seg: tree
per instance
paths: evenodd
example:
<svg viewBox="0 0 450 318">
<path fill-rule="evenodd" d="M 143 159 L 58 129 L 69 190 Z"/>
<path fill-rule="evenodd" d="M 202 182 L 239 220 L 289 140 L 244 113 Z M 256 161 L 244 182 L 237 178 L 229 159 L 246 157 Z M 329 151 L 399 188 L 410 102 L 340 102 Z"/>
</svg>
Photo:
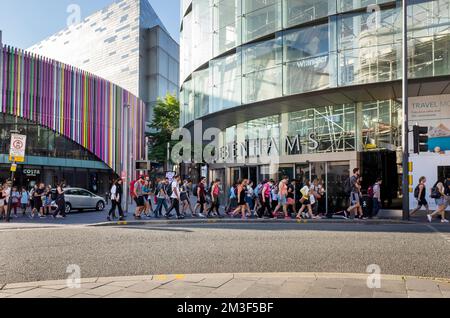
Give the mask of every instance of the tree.
<svg viewBox="0 0 450 318">
<path fill-rule="evenodd" d="M 149 155 L 150 160 L 154 160 L 160 162 L 165 162 L 167 155 L 167 144 L 169 141 L 172 147 L 177 141 L 171 141 L 172 132 L 179 127 L 180 115 L 180 104 L 178 99 L 174 95 L 168 94 L 163 99 L 159 99 L 154 109 L 154 118 L 149 128 L 155 129 L 157 132 L 150 134 L 154 142 Z"/>
</svg>

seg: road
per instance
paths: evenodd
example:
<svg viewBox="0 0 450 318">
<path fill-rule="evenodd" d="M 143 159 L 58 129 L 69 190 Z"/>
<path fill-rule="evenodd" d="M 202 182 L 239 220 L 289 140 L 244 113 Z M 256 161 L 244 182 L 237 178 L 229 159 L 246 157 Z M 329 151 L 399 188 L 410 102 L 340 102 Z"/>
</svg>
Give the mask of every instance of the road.
<svg viewBox="0 0 450 318">
<path fill-rule="evenodd" d="M 219 273 L 242 272 L 329 272 L 364 273 L 369 264 L 378 264 L 383 274 L 414 275 L 432 277 L 450 277 L 450 226 L 437 224 L 432 225 L 422 224 L 280 224 L 229 224 L 118 226 L 102 227 L 71 226 L 44 229 L 0 230 L 0 284 L 18 282 L 67 279 L 66 268 L 72 264 L 80 265 L 82 277 L 101 277 L 160 274 Z"/>
</svg>

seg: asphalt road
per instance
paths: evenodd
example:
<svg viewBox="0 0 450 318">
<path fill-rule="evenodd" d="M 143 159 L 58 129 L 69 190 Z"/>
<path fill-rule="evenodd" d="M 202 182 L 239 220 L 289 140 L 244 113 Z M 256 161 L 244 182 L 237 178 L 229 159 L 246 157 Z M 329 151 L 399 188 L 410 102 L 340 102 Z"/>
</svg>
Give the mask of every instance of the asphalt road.
<svg viewBox="0 0 450 318">
<path fill-rule="evenodd" d="M 63 279 L 67 278 L 66 269 L 70 264 L 80 265 L 82 277 L 99 277 L 157 274 L 256 272 L 329 272 L 364 273 L 369 264 L 379 264 L 382 274 L 414 275 L 432 277 L 450 277 L 450 226 L 437 224 L 421 224 L 212 224 L 175 226 L 171 225 L 124 227 L 83 227 L 67 226 L 63 228 L 44 229 L 0 230 L 0 284 L 18 282 Z"/>
</svg>

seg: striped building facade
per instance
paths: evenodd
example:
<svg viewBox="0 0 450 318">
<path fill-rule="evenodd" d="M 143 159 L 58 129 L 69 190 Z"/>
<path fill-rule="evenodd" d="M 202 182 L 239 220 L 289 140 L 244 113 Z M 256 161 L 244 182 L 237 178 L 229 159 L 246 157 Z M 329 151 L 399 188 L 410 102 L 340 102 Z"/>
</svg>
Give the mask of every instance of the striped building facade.
<svg viewBox="0 0 450 318">
<path fill-rule="evenodd" d="M 4 46 L 0 53 L 0 112 L 27 120 L 49 129 L 71 140 L 86 149 L 118 174 L 124 169 L 123 164 L 126 155 L 135 160 L 144 159 L 145 111 L 145 104 L 131 93 L 120 87 L 99 77 L 71 66 L 8 46 Z M 130 151 L 124 152 L 124 147 L 126 135 L 124 130 L 126 126 L 124 122 L 126 106 L 129 106 L 129 125 Z"/>
</svg>

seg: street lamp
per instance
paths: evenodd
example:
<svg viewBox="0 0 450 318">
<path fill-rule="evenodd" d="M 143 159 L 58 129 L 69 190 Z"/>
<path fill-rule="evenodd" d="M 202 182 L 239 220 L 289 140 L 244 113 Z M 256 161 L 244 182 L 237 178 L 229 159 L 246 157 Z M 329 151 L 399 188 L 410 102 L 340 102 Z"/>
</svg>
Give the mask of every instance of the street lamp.
<svg viewBox="0 0 450 318">
<path fill-rule="evenodd" d="M 402 155 L 402 178 L 403 208 L 403 220 L 409 220 L 409 149 L 409 135 L 408 112 L 408 29 L 407 20 L 408 16 L 407 11 L 407 0 L 403 0 L 402 2 L 403 22 L 403 32 L 402 36 L 403 40 L 402 48 L 403 52 L 403 68 L 402 91 L 402 101 L 403 123 L 403 132 Z"/>
<path fill-rule="evenodd" d="M 129 187 L 128 185 L 131 180 L 129 180 L 130 176 L 129 165 L 129 121 L 130 105 L 126 104 L 122 106 L 124 111 L 123 113 L 124 121 L 123 119 L 124 125 L 124 135 L 123 146 L 122 169 L 122 173 L 125 172 L 125 180 L 123 183 L 123 195 L 122 206 L 123 210 L 127 215 L 128 209 Z"/>
</svg>

